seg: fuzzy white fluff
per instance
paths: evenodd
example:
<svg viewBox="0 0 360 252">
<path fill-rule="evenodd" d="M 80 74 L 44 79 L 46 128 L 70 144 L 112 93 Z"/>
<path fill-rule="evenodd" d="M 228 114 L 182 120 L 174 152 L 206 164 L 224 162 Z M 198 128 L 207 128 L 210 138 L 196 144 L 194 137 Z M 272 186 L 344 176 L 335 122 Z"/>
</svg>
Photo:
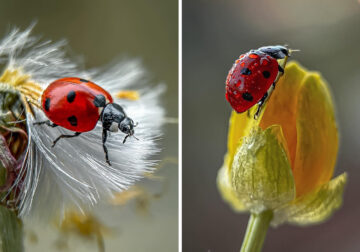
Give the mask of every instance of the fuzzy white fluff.
<svg viewBox="0 0 360 252">
<path fill-rule="evenodd" d="M 113 63 L 107 67 L 85 71 L 78 68 L 77 64 L 65 56 L 63 48 L 66 44 L 65 40 L 55 43 L 49 41 L 41 42 L 38 38 L 31 35 L 32 26 L 25 31 L 13 30 L 0 42 L 0 63 L 5 64 L 8 69 L 21 69 L 25 74 L 29 74 L 33 80 L 44 88 L 54 80 L 64 77 L 79 77 L 93 81 L 111 93 L 123 90 L 139 90 L 141 99 L 134 101 L 113 98 L 115 102 L 123 106 L 128 116 L 139 124 L 135 129 L 135 135 L 139 140 L 129 137 L 126 143 L 122 143 L 125 135 L 121 132 L 111 133 L 108 138 L 107 145 L 112 166 L 106 164 L 101 140 L 102 130 L 100 121 L 94 130 L 84 133 L 80 136 L 70 139 L 62 139 L 52 148 L 52 141 L 62 133 L 74 133 L 60 127 L 52 128 L 45 125 L 33 125 L 34 121 L 47 120 L 41 110 L 36 109 L 36 120 L 28 112 L 27 117 L 28 132 L 31 140 L 28 146 L 29 155 L 24 167 L 24 184 L 19 199 L 19 216 L 35 215 L 45 218 L 54 214 L 62 214 L 66 206 L 76 206 L 82 209 L 93 205 L 101 200 L 108 200 L 114 192 L 119 192 L 126 189 L 144 176 L 145 172 L 152 171 L 155 163 L 151 158 L 160 151 L 156 144 L 161 132 L 161 128 L 164 121 L 164 110 L 159 104 L 159 97 L 164 90 L 164 86 L 148 86 L 146 75 L 138 60 L 127 60 Z"/>
</svg>

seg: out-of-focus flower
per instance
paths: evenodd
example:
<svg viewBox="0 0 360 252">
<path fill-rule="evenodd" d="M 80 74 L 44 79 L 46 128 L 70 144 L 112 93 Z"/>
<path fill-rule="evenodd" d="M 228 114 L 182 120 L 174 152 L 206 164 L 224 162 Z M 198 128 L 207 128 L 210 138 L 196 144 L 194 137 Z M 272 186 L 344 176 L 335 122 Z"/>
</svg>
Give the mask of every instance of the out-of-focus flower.
<svg viewBox="0 0 360 252">
<path fill-rule="evenodd" d="M 111 205 L 119 205 L 119 206 L 128 204 L 129 201 L 135 201 L 135 204 L 137 212 L 145 215 L 149 214 L 149 210 L 150 204 L 154 200 L 159 199 L 168 191 L 169 183 L 168 179 L 164 177 L 160 176 L 154 175 L 154 173 L 148 173 L 144 175 L 149 181 L 153 181 L 160 182 L 161 186 L 161 190 L 157 192 L 152 192 L 147 188 L 137 185 L 133 186 L 127 190 L 114 194 L 110 201 Z M 156 168 L 158 172 L 164 165 L 170 163 L 176 164 L 178 163 L 176 158 L 168 157 L 159 162 Z"/>
<path fill-rule="evenodd" d="M 153 194 L 144 188 L 140 186 L 133 186 L 133 187 L 125 191 L 115 194 L 112 199 L 110 203 L 113 205 L 124 205 L 128 203 L 130 201 L 134 199 L 137 212 L 140 214 L 146 215 L 149 214 L 149 210 L 150 204 L 152 200 L 157 199 L 161 197 L 163 192 Z"/>
<path fill-rule="evenodd" d="M 218 173 L 218 187 L 223 197 L 232 207 L 236 212 L 249 211 L 254 214 L 259 214 L 268 210 L 272 211 L 271 225 L 275 226 L 285 222 L 302 225 L 318 223 L 324 220 L 340 207 L 346 178 L 346 173 L 332 179 L 338 148 L 338 132 L 334 112 L 333 102 L 326 83 L 318 73 L 306 71 L 296 63 L 291 63 L 286 67 L 285 74 L 279 81 L 263 113 L 257 121 L 245 113 L 241 114 L 233 112 L 230 121 L 228 141 L 228 149 L 223 166 Z"/>
<path fill-rule="evenodd" d="M 111 230 L 103 224 L 94 216 L 88 213 L 82 213 L 75 211 L 68 210 L 66 211 L 63 219 L 58 226 L 59 230 L 60 230 L 63 237 L 57 242 L 57 247 L 61 248 L 62 247 L 67 247 L 67 236 L 74 234 L 84 239 L 92 241 L 96 241 L 99 251 L 105 251 L 104 238 L 104 234 L 110 234 Z"/>
<path fill-rule="evenodd" d="M 138 60 L 127 60 L 113 63 L 108 67 L 86 71 L 79 68 L 76 63 L 65 57 L 63 47 L 67 44 L 63 41 L 54 44 L 49 41 L 42 42 L 37 38 L 30 35 L 32 27 L 22 32 L 16 28 L 0 42 L 0 64 L 5 65 L 0 81 L 0 93 L 18 95 L 18 101 L 25 110 L 19 113 L 26 117 L 26 133 L 29 139 L 25 143 L 26 149 L 20 158 L 21 164 L 16 177 L 3 198 L 5 202 L 9 194 L 16 191 L 15 202 L 21 216 L 35 214 L 44 218 L 57 212 L 63 215 L 66 208 L 72 207 L 85 208 L 94 204 L 102 199 L 107 200 L 115 193 L 126 190 L 147 173 L 153 171 L 156 162 L 150 159 L 160 151 L 156 144 L 156 140 L 161 136 L 161 128 L 164 121 L 164 110 L 159 104 L 159 97 L 164 90 L 163 86 L 148 86 L 146 75 Z M 112 166 L 108 166 L 105 162 L 101 141 L 102 127 L 99 122 L 94 130 L 87 132 L 76 138 L 61 141 L 52 149 L 52 142 L 56 137 L 69 131 L 60 127 L 52 128 L 45 125 L 33 125 L 34 122 L 47 120 L 39 106 L 39 97 L 48 84 L 58 78 L 74 76 L 92 80 L 114 95 L 114 102 L 121 104 L 132 119 L 138 123 L 135 134 L 139 140 L 129 138 L 125 144 L 122 143 L 124 135 L 119 133 L 115 133 L 108 137 L 107 146 Z M 128 90 L 122 94 L 120 90 Z"/>
<path fill-rule="evenodd" d="M 139 93 L 137 91 L 129 90 L 123 90 L 125 91 L 121 91 L 115 94 L 115 98 L 116 97 L 120 99 L 121 99 L 138 100 L 139 98 Z"/>
</svg>

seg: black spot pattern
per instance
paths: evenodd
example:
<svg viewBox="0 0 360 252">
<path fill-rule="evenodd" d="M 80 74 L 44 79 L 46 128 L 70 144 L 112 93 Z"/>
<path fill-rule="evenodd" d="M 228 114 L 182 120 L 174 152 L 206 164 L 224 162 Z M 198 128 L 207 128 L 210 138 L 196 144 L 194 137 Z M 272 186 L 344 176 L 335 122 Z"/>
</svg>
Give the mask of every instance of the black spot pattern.
<svg viewBox="0 0 360 252">
<path fill-rule="evenodd" d="M 268 71 L 263 71 L 262 73 L 264 77 L 265 79 L 266 77 L 266 79 L 270 77 L 270 72 Z"/>
<path fill-rule="evenodd" d="M 73 90 L 69 92 L 67 96 L 67 101 L 70 103 L 72 103 L 74 100 L 76 96 L 75 90 L 74 92 Z"/>
<path fill-rule="evenodd" d="M 240 73 L 244 75 L 250 75 L 251 74 L 251 70 L 247 68 L 242 68 L 244 69 L 241 69 Z"/>
<path fill-rule="evenodd" d="M 248 92 L 245 92 L 242 94 L 242 98 L 247 101 L 252 101 L 253 100 L 253 96 Z"/>
<path fill-rule="evenodd" d="M 104 95 L 100 94 L 99 95 L 95 95 L 97 96 L 95 97 L 93 102 L 96 107 L 105 107 L 106 103 L 106 99 Z"/>
<path fill-rule="evenodd" d="M 86 83 L 90 81 L 83 79 L 79 79 L 79 81 L 83 82 L 87 82 Z"/>
<path fill-rule="evenodd" d="M 77 120 L 76 116 L 73 115 L 73 116 L 68 117 L 67 119 L 72 126 L 77 126 Z"/>
<path fill-rule="evenodd" d="M 50 107 L 50 98 L 46 98 L 45 102 L 44 107 L 46 111 L 49 111 Z"/>
</svg>

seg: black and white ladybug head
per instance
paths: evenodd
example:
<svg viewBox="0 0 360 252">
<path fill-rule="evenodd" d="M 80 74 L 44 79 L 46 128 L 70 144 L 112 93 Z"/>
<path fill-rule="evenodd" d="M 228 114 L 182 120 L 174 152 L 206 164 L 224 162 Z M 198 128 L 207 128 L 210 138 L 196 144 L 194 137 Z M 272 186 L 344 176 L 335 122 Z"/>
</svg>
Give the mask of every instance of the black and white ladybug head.
<svg viewBox="0 0 360 252">
<path fill-rule="evenodd" d="M 138 126 L 136 125 L 132 119 L 127 116 L 123 108 L 119 105 L 115 103 L 111 103 L 106 105 L 101 114 L 100 119 L 102 121 L 104 129 L 113 132 L 115 132 L 119 130 L 124 133 L 126 134 L 126 136 L 124 140 L 124 143 L 129 136 L 133 136 L 134 134 L 134 127 Z"/>
<path fill-rule="evenodd" d="M 119 129 L 124 133 L 126 134 L 125 139 L 124 137 L 123 143 L 125 143 L 127 138 L 130 136 L 132 136 L 136 139 L 138 140 L 134 135 L 134 127 L 138 126 L 137 125 L 137 123 L 135 124 L 133 120 L 131 118 L 127 117 L 126 117 L 120 122 L 119 127 Z"/>
<path fill-rule="evenodd" d="M 288 48 L 284 46 L 277 45 L 275 46 L 270 46 L 260 47 L 258 50 L 269 55 L 270 56 L 276 59 L 283 59 L 287 56 L 289 56 L 289 50 Z"/>
<path fill-rule="evenodd" d="M 124 133 L 127 135 L 132 136 L 134 133 L 134 129 L 135 125 L 134 121 L 130 118 L 129 117 L 125 117 L 120 123 L 119 125 L 119 129 Z"/>
</svg>

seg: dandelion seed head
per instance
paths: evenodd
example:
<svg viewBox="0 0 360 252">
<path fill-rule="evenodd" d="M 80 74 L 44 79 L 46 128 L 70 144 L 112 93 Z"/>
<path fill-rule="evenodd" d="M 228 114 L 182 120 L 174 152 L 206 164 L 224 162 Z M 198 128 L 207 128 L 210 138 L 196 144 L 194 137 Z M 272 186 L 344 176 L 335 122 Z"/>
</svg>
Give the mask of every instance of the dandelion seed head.
<svg viewBox="0 0 360 252">
<path fill-rule="evenodd" d="M 139 60 L 125 60 L 112 63 L 110 67 L 86 70 L 79 69 L 77 63 L 66 57 L 64 47 L 67 41 L 54 42 L 48 41 L 42 42 L 39 38 L 31 35 L 33 25 L 24 31 L 13 29 L 0 43 L 0 63 L 6 65 L 0 80 L 0 89 L 18 92 L 23 99 L 26 110 L 29 141 L 25 160 L 20 174 L 22 187 L 18 199 L 19 216 L 37 215 L 43 218 L 58 213 L 64 213 L 65 207 L 75 206 L 81 209 L 94 205 L 103 199 L 107 200 L 115 192 L 120 192 L 127 189 L 149 172 L 153 171 L 156 161 L 151 159 L 161 150 L 157 147 L 157 141 L 161 136 L 161 128 L 164 121 L 164 110 L 159 103 L 159 97 L 164 91 L 164 85 L 152 86 L 147 86 L 147 76 Z M 39 102 L 41 94 L 48 84 L 57 78 L 75 76 L 88 79 L 98 84 L 113 95 L 114 101 L 123 107 L 130 118 L 138 124 L 135 130 L 135 135 L 138 140 L 130 136 L 123 145 L 125 135 L 121 133 L 110 133 L 107 143 L 108 151 L 112 166 L 106 164 L 101 142 L 102 126 L 99 121 L 94 130 L 72 139 L 62 139 L 52 148 L 52 141 L 61 134 L 68 134 L 72 132 L 60 127 L 54 128 L 44 125 L 34 125 L 34 122 L 43 121 L 47 119 L 39 107 Z M 122 90 L 127 90 L 127 98 L 122 95 L 116 95 Z"/>
</svg>

